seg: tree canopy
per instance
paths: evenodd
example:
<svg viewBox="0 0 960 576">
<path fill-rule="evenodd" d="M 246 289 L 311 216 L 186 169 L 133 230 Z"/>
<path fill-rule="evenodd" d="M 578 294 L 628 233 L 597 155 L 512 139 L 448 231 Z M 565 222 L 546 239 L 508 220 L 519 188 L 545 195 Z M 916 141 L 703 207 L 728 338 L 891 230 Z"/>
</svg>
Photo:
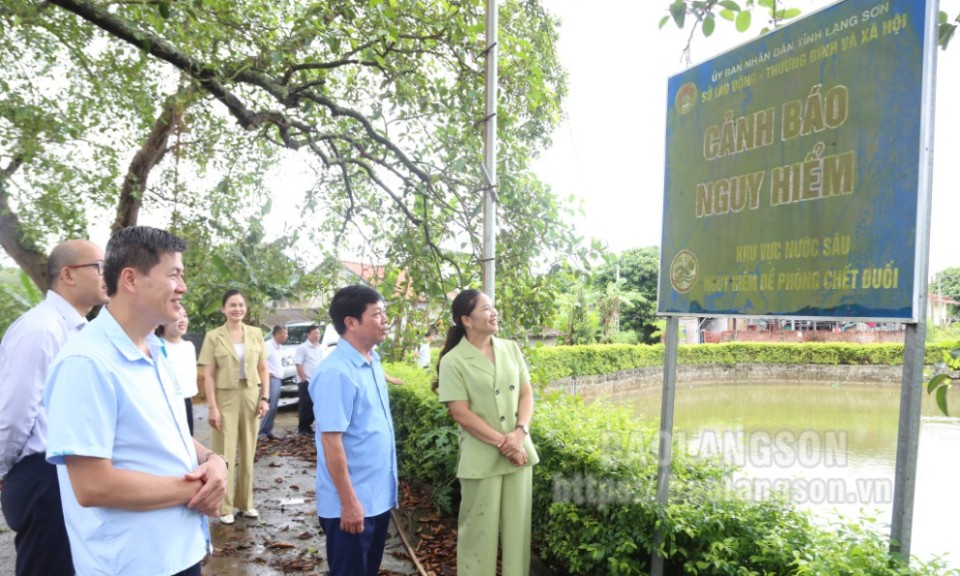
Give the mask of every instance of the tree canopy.
<svg viewBox="0 0 960 576">
<path fill-rule="evenodd" d="M 689 25 L 690 35 L 687 46 L 688 52 L 695 33 L 699 30 L 704 37 L 710 37 L 714 33 L 718 21 L 726 21 L 732 24 L 738 32 L 746 32 L 756 23 L 760 24 L 760 34 L 764 33 L 802 15 L 802 10 L 796 6 L 798 0 L 671 0 L 666 8 L 667 14 L 662 17 L 659 23 L 661 28 L 672 20 L 681 30 Z M 944 11 L 939 11 L 939 43 L 942 48 L 946 49 L 953 37 L 960 22 L 960 13 L 952 18 Z"/>
<path fill-rule="evenodd" d="M 656 312 L 660 250 L 656 246 L 624 250 L 617 258 L 613 259 L 600 269 L 594 282 L 602 286 L 622 280 L 624 290 L 636 295 L 629 306 L 625 307 L 620 318 L 620 329 L 635 331 L 640 342 L 651 343 L 656 341 L 653 335 L 658 329 Z"/>
<path fill-rule="evenodd" d="M 113 220 L 114 229 L 137 222 L 142 209 L 173 229 L 195 227 L 224 233 L 214 238 L 236 242 L 245 218 L 257 218 L 264 196 L 264 174 L 282 157 L 312 168 L 317 175 L 303 197 L 304 241 L 332 234 L 338 250 L 361 251 L 409 271 L 415 291 L 435 295 L 478 281 L 481 246 L 481 132 L 483 125 L 483 1 L 403 0 L 330 1 L 132 0 L 11 0 L 0 10 L 0 177 L 0 245 L 42 289 L 46 247 L 59 238 L 88 235 L 91 223 Z M 520 320 L 536 320 L 535 306 L 549 298 L 549 289 L 539 290 L 535 270 L 552 254 L 576 254 L 578 241 L 565 219 L 567 208 L 529 171 L 530 161 L 549 141 L 565 91 L 565 76 L 556 56 L 557 22 L 536 0 L 508 0 L 500 7 L 499 158 L 499 280 Z"/>
</svg>

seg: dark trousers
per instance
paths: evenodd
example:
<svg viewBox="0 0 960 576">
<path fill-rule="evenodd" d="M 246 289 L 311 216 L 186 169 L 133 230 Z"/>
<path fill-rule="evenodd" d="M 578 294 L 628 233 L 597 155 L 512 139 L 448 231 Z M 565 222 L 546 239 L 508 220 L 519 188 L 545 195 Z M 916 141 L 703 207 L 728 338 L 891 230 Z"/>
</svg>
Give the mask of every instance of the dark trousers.
<svg viewBox="0 0 960 576">
<path fill-rule="evenodd" d="M 270 383 L 269 390 L 269 400 L 268 409 L 261 421 L 258 437 L 272 437 L 277 410 L 282 389 L 282 380 L 271 375 L 269 378 Z"/>
<path fill-rule="evenodd" d="M 298 382 L 299 403 L 298 404 L 298 431 L 302 433 L 311 433 L 311 425 L 314 423 L 315 417 L 313 410 L 313 403 L 308 391 L 309 381 Z"/>
<path fill-rule="evenodd" d="M 198 563 L 191 567 L 175 574 L 171 576 L 201 576 L 201 563 Z"/>
<path fill-rule="evenodd" d="M 377 576 L 383 556 L 390 519 L 390 510 L 379 515 L 364 518 L 364 531 L 360 534 L 350 534 L 340 530 L 340 518 L 318 518 L 326 537 L 326 549 L 330 576 Z"/>
<path fill-rule="evenodd" d="M 35 454 L 26 457 L 13 466 L 5 478 L 3 490 L 0 494 L 0 504 L 7 523 L 16 533 L 14 541 L 16 552 L 16 576 L 58 576 L 75 574 L 63 515 L 56 466 L 45 462 L 45 454 Z"/>
<path fill-rule="evenodd" d="M 192 404 L 192 398 L 185 398 L 185 403 L 186 413 L 190 435 L 193 436 L 194 432 L 194 422 Z"/>
</svg>

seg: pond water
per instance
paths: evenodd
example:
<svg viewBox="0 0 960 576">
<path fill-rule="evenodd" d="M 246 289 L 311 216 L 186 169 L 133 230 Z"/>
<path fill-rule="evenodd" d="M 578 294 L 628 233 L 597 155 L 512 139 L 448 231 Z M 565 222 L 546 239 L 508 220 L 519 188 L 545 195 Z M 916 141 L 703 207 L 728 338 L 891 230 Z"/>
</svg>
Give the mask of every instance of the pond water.
<svg viewBox="0 0 960 576">
<path fill-rule="evenodd" d="M 869 516 L 881 521 L 887 534 L 891 514 L 894 482 L 900 390 L 898 385 L 871 385 L 822 382 L 789 382 L 740 383 L 718 383 L 678 384 L 675 401 L 675 433 L 689 450 L 702 454 L 723 454 L 726 459 L 741 467 L 734 484 L 760 497 L 776 488 L 789 489 L 796 505 L 809 509 L 824 521 L 845 517 Z M 914 514 L 912 554 L 925 559 L 940 555 L 951 567 L 960 567 L 960 488 L 960 418 L 943 417 L 933 401 L 924 394 Z M 660 390 L 623 392 L 608 399 L 617 404 L 631 406 L 636 416 L 658 426 L 661 400 Z M 950 405 L 960 414 L 960 391 L 951 395 Z"/>
</svg>

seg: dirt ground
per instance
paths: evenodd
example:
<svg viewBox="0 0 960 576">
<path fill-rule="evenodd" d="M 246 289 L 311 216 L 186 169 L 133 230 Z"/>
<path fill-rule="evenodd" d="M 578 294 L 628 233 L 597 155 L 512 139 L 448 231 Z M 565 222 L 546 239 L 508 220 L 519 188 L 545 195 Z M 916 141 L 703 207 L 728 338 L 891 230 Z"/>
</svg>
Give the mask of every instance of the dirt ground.
<svg viewBox="0 0 960 576">
<path fill-rule="evenodd" d="M 315 504 L 315 474 L 316 458 L 313 438 L 297 435 L 297 412 L 288 408 L 278 413 L 275 426 L 276 440 L 259 443 L 255 472 L 254 500 L 261 517 L 254 520 L 237 517 L 235 524 L 226 526 L 211 518 L 210 526 L 215 552 L 204 561 L 203 576 L 318 576 L 327 572 L 324 536 L 320 531 Z M 394 518 L 399 518 L 407 539 L 414 546 L 417 560 L 431 576 L 456 576 L 456 519 L 442 517 L 434 512 L 428 497 L 401 483 L 400 508 Z M 391 523 L 386 550 L 381 568 L 381 576 L 417 575 L 418 571 L 400 536 L 395 523 Z M 14 536 L 0 515 L 0 576 L 14 576 Z M 196 438 L 206 446 L 210 446 L 210 430 L 206 417 L 206 408 L 203 404 L 194 406 Z M 551 576 L 549 572 L 535 556 L 530 576 Z"/>
<path fill-rule="evenodd" d="M 311 449 L 312 439 L 296 435 L 296 412 L 287 410 L 278 414 L 275 431 L 278 439 L 262 443 L 258 448 L 258 459 L 256 463 L 254 497 L 261 518 L 255 520 L 240 518 L 231 526 L 222 525 L 215 519 L 209 520 L 215 553 L 204 562 L 203 576 L 281 576 L 293 574 L 317 575 L 326 573 L 325 542 L 316 516 L 315 489 L 315 464 L 303 459 L 306 451 Z M 391 526 L 381 574 L 409 575 L 418 573 L 409 558 L 395 527 Z M 0 514 L 0 576 L 14 576 L 14 555 L 13 535 Z M 209 446 L 209 431 L 205 406 L 199 404 L 195 409 L 195 435 L 203 444 Z"/>
</svg>

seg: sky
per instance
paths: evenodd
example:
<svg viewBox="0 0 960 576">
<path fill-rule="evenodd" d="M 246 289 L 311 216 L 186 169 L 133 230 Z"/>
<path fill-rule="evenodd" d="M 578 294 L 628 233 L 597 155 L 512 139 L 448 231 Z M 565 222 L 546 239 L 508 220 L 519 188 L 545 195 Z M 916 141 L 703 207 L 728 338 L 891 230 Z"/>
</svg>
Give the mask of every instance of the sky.
<svg viewBox="0 0 960 576">
<path fill-rule="evenodd" d="M 672 22 L 660 30 L 658 25 L 670 0 L 596 0 L 589 2 L 570 0 L 543 0 L 545 6 L 562 20 L 558 50 L 569 75 L 569 92 L 565 104 L 565 120 L 555 132 L 553 146 L 544 153 L 534 169 L 561 199 L 573 195 L 583 201 L 585 216 L 576 221 L 579 234 L 603 240 L 617 254 L 628 248 L 661 245 L 661 233 L 667 79 L 688 67 L 680 56 L 691 29 L 678 30 Z M 960 114 L 952 103 L 960 102 L 960 38 L 946 51 L 938 51 L 937 102 L 941 103 L 936 110 L 930 273 L 960 264 L 960 194 L 950 166 L 960 149 Z M 704 38 L 698 30 L 692 44 L 692 66 L 755 38 L 761 28 L 756 21 L 749 31 L 740 35 L 726 20 L 719 24 L 712 38 Z M 806 14 L 835 2 L 824 0 L 789 0 L 786 4 L 800 8 Z M 953 18 L 960 10 L 960 0 L 941 0 L 941 8 Z"/>
</svg>

